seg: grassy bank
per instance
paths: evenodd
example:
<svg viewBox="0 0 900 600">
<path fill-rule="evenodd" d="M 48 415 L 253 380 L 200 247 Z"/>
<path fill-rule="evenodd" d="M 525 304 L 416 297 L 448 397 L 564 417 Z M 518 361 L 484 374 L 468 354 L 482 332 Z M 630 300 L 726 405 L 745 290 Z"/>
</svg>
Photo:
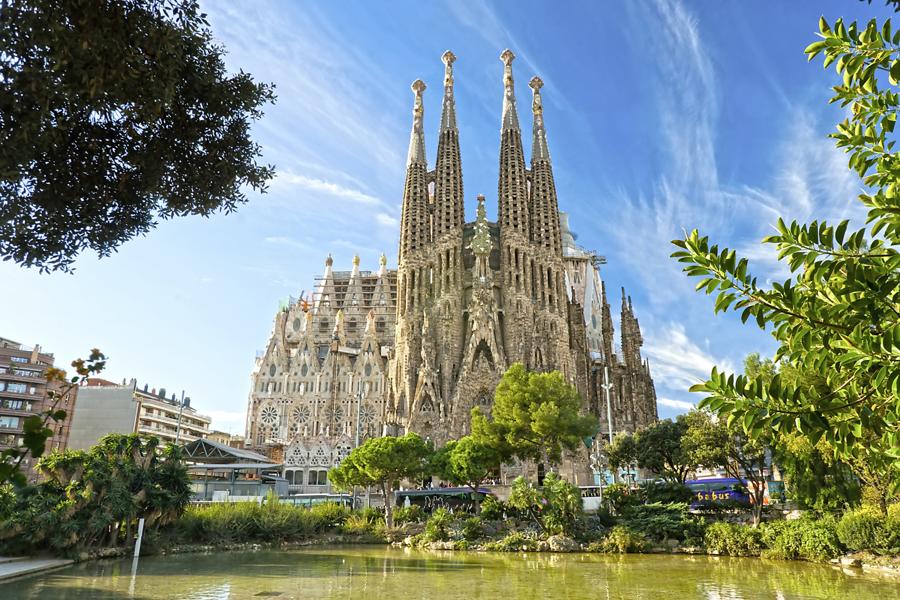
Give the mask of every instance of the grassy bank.
<svg viewBox="0 0 900 600">
<path fill-rule="evenodd" d="M 336 504 L 324 504 L 308 509 L 272 502 L 260 504 L 244 503 L 191 506 L 177 522 L 162 531 L 150 543 L 159 549 L 196 545 L 224 546 L 254 544 L 273 546 L 319 542 L 362 543 L 388 543 L 421 548 L 496 551 L 578 551 L 616 553 L 669 552 L 826 561 L 852 553 L 863 553 L 871 557 L 883 556 L 888 564 L 900 553 L 900 505 L 893 505 L 886 516 L 865 508 L 847 512 L 843 516 L 809 515 L 796 520 L 775 520 L 756 527 L 693 515 L 683 503 L 633 505 L 615 518 L 607 513 L 580 516 L 567 527 L 552 528 L 499 503 L 489 503 L 481 515 L 453 514 L 441 509 L 428 516 L 416 507 L 396 510 L 396 526 L 388 531 L 378 509 L 352 511 Z"/>
</svg>

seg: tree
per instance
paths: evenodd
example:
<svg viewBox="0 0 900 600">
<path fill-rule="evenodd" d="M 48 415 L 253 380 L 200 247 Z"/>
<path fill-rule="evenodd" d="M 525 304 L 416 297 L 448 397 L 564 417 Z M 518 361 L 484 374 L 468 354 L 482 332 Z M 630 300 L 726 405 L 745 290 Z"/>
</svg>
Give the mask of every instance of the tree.
<svg viewBox="0 0 900 600">
<path fill-rule="evenodd" d="M 807 437 L 796 432 L 771 434 L 772 461 L 777 464 L 782 472 L 791 497 L 801 506 L 819 511 L 841 509 L 858 502 L 860 495 L 859 484 L 850 467 L 845 463 L 835 459 L 833 451 L 823 438 L 813 445 Z M 758 353 L 747 355 L 744 362 L 744 373 L 750 379 L 759 378 L 768 383 L 778 374 L 785 383 L 794 387 L 817 388 L 822 393 L 827 393 L 827 383 L 814 373 L 787 362 L 776 363 L 770 359 L 761 360 Z"/>
<path fill-rule="evenodd" d="M 513 482 L 508 502 L 509 506 L 530 517 L 543 531 L 553 534 L 572 534 L 576 525 L 583 513 L 583 507 L 579 488 L 562 479 L 556 473 L 549 473 L 544 481 L 543 487 L 537 488 L 520 476 Z"/>
<path fill-rule="evenodd" d="M 497 387 L 490 417 L 486 416 L 476 407 L 472 412 L 472 430 L 474 439 L 485 445 L 494 447 L 503 457 L 516 457 L 523 460 L 548 461 L 552 464 L 559 464 L 564 449 L 573 452 L 579 449 L 585 439 L 594 435 L 598 429 L 598 425 L 594 419 L 580 414 L 582 402 L 576 389 L 567 383 L 561 372 L 537 373 L 527 371 L 522 364 L 516 363 L 507 370 Z"/>
<path fill-rule="evenodd" d="M 679 415 L 674 422 L 669 419 L 658 421 L 635 435 L 635 449 L 638 466 L 651 471 L 671 482 L 683 484 L 691 471 L 695 470 L 698 465 L 689 453 L 683 448 L 682 439 L 687 429 L 686 415 Z"/>
<path fill-rule="evenodd" d="M 29 455 L 35 459 L 42 457 L 46 449 L 47 440 L 53 436 L 52 424 L 64 421 L 67 415 L 66 411 L 58 408 L 60 402 L 89 377 L 98 374 L 104 369 L 106 358 L 98 349 L 92 349 L 87 359 L 78 359 L 72 362 L 76 375 L 67 381 L 65 372 L 55 368 L 48 368 L 44 374 L 47 384 L 47 396 L 50 405 L 48 409 L 27 417 L 23 421 L 22 446 L 5 449 L 0 455 L 0 486 L 8 482 L 21 486 L 27 482 L 21 467 L 22 463 Z"/>
<path fill-rule="evenodd" d="M 734 423 L 730 425 L 723 420 L 717 420 L 704 410 L 692 410 L 685 418 L 686 428 L 683 440 L 684 452 L 698 465 L 710 468 L 723 468 L 729 477 L 748 482 L 751 499 L 752 516 L 754 525 L 759 525 L 764 504 L 769 451 L 768 440 L 760 437 L 754 438 L 748 437 L 741 427 Z"/>
<path fill-rule="evenodd" d="M 329 471 L 329 478 L 336 489 L 348 490 L 354 486 L 378 486 L 382 491 L 385 504 L 385 522 L 388 527 L 393 527 L 393 513 L 394 491 L 403 479 L 413 479 L 424 475 L 428 470 L 432 450 L 431 446 L 414 433 L 409 433 L 401 437 L 387 436 L 367 439 L 361 446 L 354 449 L 340 464 Z"/>
<path fill-rule="evenodd" d="M 0 3 L 0 162 L 0 257 L 41 271 L 68 270 L 75 257 L 88 247 L 105 257 L 127 240 L 150 231 L 159 219 L 232 211 L 246 200 L 245 188 L 265 191 L 265 183 L 274 175 L 271 167 L 255 164 L 261 150 L 249 137 L 250 122 L 261 117 L 260 106 L 274 100 L 272 85 L 256 84 L 249 74 L 226 75 L 222 47 L 215 43 L 204 14 L 200 13 L 196 0 L 14 0 Z"/>
<path fill-rule="evenodd" d="M 147 528 L 155 529 L 177 520 L 190 500 L 190 480 L 179 448 L 170 444 L 161 449 L 159 438 L 136 435 L 109 434 L 88 451 L 73 451 L 55 452 L 40 459 L 37 467 L 46 479 L 37 485 L 19 488 L 14 509 L 0 527 L 0 539 L 11 540 L 23 549 L 88 550 L 101 547 L 115 547 L 123 540 L 127 546 L 132 543 L 138 519 L 145 518 Z"/>
<path fill-rule="evenodd" d="M 623 468 L 627 468 L 637 462 L 637 447 L 634 435 L 626 432 L 621 432 L 614 437 L 612 443 L 606 446 L 607 461 L 611 470 L 616 473 Z"/>
<path fill-rule="evenodd" d="M 498 470 L 503 461 L 503 457 L 496 447 L 477 440 L 470 435 L 455 441 L 450 441 L 442 448 L 437 451 L 434 463 L 437 467 L 436 472 L 440 477 L 457 485 L 463 485 L 469 487 L 473 493 L 476 514 L 480 513 L 480 494 L 479 490 L 483 483 Z"/>
<path fill-rule="evenodd" d="M 833 26 L 820 19 L 820 39 L 805 49 L 810 59 L 824 53 L 826 66 L 833 64 L 842 78 L 831 100 L 848 108 L 848 116 L 831 136 L 849 155 L 849 167 L 863 179 L 866 189 L 858 198 L 868 210 L 867 226 L 852 232 L 846 220 L 834 225 L 819 220 L 805 225 L 778 220 L 776 233 L 762 241 L 775 247 L 780 260 L 788 265 L 793 277 L 766 288 L 750 273 L 747 258 L 738 258 L 735 251 L 713 245 L 696 230 L 674 244 L 680 249 L 674 253 L 688 275 L 702 278 L 696 288 L 716 296 L 715 311 L 740 310 L 743 322 L 752 319 L 763 329 L 768 328 L 779 345 L 774 361 L 788 363 L 818 376 L 821 385 L 804 385 L 778 375 L 770 378 L 729 375 L 714 368 L 709 379 L 691 389 L 707 395 L 700 405 L 741 426 L 752 439 L 798 431 L 815 444 L 822 438 L 838 459 L 877 471 L 886 491 L 900 488 L 900 254 L 900 158 L 895 149 L 894 126 L 900 106 L 900 32 L 892 32 L 889 19 L 880 29 L 874 20 L 863 27 L 837 20 Z"/>
</svg>

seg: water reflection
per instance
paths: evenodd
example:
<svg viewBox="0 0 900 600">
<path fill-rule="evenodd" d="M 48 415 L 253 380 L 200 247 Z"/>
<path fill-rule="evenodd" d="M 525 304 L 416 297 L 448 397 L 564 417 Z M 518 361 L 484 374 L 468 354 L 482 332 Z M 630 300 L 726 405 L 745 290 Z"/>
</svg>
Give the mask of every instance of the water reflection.
<svg viewBox="0 0 900 600">
<path fill-rule="evenodd" d="M 900 579 L 869 574 L 850 578 L 831 566 L 766 560 L 706 557 L 645 555 L 613 556 L 578 554 L 507 554 L 432 552 L 356 546 L 340 548 L 320 548 L 287 552 L 269 551 L 142 558 L 133 576 L 131 559 L 84 564 L 31 579 L 0 585 L 0 599 L 9 600 L 49 598 L 114 600 L 172 598 L 198 600 L 228 600 L 258 598 L 366 598 L 370 600 L 392 600 L 402 598 L 529 598 L 668 599 L 744 600 L 762 598 L 789 600 L 814 598 L 867 600 L 900 597 Z"/>
</svg>

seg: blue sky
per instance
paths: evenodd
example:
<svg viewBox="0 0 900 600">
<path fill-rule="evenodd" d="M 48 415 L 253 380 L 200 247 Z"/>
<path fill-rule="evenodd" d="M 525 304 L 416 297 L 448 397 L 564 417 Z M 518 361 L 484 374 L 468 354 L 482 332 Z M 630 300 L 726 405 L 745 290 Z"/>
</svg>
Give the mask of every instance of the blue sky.
<svg viewBox="0 0 900 600">
<path fill-rule="evenodd" d="M 475 195 L 487 194 L 489 218 L 495 216 L 502 71 L 499 53 L 508 46 L 519 56 L 513 65 L 527 149 L 530 153 L 529 78 L 542 76 L 545 117 L 561 209 L 568 211 L 581 244 L 608 257 L 603 275 L 611 291 L 626 286 L 641 323 L 660 402 L 660 416 L 673 416 L 699 399 L 685 391 L 715 364 L 735 369 L 747 353 L 774 351 L 769 336 L 729 315 L 713 316 L 711 300 L 697 295 L 671 258 L 669 240 L 696 226 L 721 243 L 742 250 L 761 279 L 783 278 L 772 253 L 759 244 L 779 215 L 803 220 L 850 217 L 863 223 L 854 199 L 861 184 L 826 137 L 842 114 L 827 102 L 836 75 L 806 61 L 802 49 L 814 39 L 818 17 L 856 19 L 888 16 L 885 8 L 858 2 L 632 2 L 538 3 L 424 2 L 203 2 L 215 35 L 228 49 L 228 67 L 276 84 L 278 101 L 253 130 L 278 175 L 266 195 L 254 195 L 236 214 L 164 222 L 148 236 L 129 242 L 110 258 L 81 257 L 73 274 L 43 274 L 0 263 L 3 286 L 0 335 L 28 344 L 40 343 L 64 364 L 98 346 L 109 356 L 108 379 L 131 378 L 188 395 L 218 428 L 241 434 L 255 352 L 264 347 L 279 300 L 310 289 L 330 251 L 338 268 L 348 268 L 354 252 L 361 254 L 363 268 L 376 269 L 382 250 L 395 267 L 402 184 L 412 109 L 411 81 L 425 80 L 425 119 L 429 161 L 434 158 L 443 70 L 439 55 L 451 48 L 458 57 L 454 70 L 468 218 L 474 218 Z"/>
</svg>

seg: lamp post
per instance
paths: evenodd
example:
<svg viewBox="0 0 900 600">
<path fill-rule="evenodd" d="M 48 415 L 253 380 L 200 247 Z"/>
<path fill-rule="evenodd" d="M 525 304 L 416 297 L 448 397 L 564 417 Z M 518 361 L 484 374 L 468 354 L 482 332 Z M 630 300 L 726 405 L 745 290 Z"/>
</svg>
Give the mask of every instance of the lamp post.
<svg viewBox="0 0 900 600">
<path fill-rule="evenodd" d="M 608 436 L 609 444 L 612 445 L 614 436 L 614 431 L 611 405 L 610 390 L 614 385 L 609 381 L 608 372 L 608 366 L 604 364 L 604 382 L 600 387 L 604 390 L 606 403 L 608 430 Z M 618 474 L 614 470 L 613 474 L 614 482 L 618 482 Z"/>
<path fill-rule="evenodd" d="M 184 407 L 184 390 L 182 390 L 180 403 L 179 408 L 177 424 L 176 432 L 175 445 L 177 446 L 179 442 L 180 436 L 181 424 Z"/>
</svg>

